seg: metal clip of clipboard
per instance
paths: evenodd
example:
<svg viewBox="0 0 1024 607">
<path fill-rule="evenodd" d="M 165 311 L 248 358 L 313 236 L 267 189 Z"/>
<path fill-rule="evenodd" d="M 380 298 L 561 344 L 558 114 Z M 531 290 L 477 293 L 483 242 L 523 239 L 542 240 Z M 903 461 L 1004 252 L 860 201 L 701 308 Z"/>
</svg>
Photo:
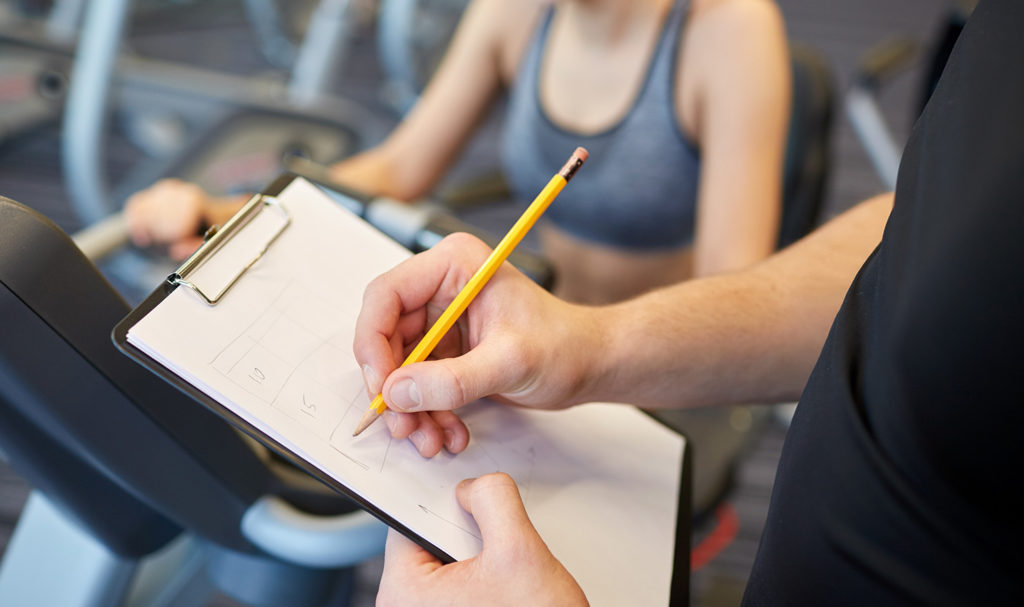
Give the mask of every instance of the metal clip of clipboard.
<svg viewBox="0 0 1024 607">
<path fill-rule="evenodd" d="M 188 287 L 198 294 L 207 304 L 214 305 L 237 283 L 244 273 L 263 257 L 271 245 L 291 223 L 291 217 L 286 208 L 274 197 L 257 193 L 229 220 L 220 228 L 212 227 L 204 237 L 204 243 L 173 273 L 168 276 L 167 281 L 172 284 Z M 261 213 L 268 210 L 272 210 L 280 215 L 282 222 L 279 228 L 271 232 L 252 257 L 240 266 L 237 271 L 231 274 L 224 285 L 217 292 L 210 294 L 194 282 L 194 274 L 220 251 Z"/>
</svg>

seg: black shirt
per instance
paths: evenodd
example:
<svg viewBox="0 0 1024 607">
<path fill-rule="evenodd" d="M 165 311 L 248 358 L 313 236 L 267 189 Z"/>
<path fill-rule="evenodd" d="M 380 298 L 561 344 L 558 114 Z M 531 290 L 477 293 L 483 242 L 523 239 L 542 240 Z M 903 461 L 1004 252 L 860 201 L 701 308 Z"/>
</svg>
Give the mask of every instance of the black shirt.
<svg viewBox="0 0 1024 607">
<path fill-rule="evenodd" d="M 1013 0 L 983 0 L 970 18 L 934 94 L 912 134 L 901 163 L 894 207 L 880 244 L 852 284 L 801 399 L 782 454 L 764 534 L 744 600 L 745 604 L 800 605 L 1024 605 L 1024 304 L 1024 3 Z"/>
</svg>

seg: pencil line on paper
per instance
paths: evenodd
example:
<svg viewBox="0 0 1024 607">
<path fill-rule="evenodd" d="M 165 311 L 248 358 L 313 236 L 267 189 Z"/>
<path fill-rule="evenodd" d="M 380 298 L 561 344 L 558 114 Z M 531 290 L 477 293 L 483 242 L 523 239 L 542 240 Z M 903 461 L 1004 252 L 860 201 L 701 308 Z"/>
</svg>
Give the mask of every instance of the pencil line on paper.
<svg viewBox="0 0 1024 607">
<path fill-rule="evenodd" d="M 367 471 L 370 469 L 368 465 L 354 458 L 342 451 L 338 450 L 339 453 L 352 462 Z"/>
<path fill-rule="evenodd" d="M 294 281 L 290 280 L 284 284 L 267 307 L 246 327 L 230 340 L 225 345 L 207 364 L 213 366 L 214 362 L 238 340 L 246 336 L 251 329 L 273 308 Z M 251 338 L 255 342 L 259 343 L 259 339 Z M 278 315 L 284 313 L 278 311 Z"/>
<path fill-rule="evenodd" d="M 385 449 L 385 452 L 381 462 L 379 473 L 383 473 L 384 467 L 385 466 L 392 442 L 393 442 L 393 438 L 389 436 Z"/>
<path fill-rule="evenodd" d="M 419 504 L 419 508 L 425 512 L 472 536 L 479 540 L 483 541 L 480 536 L 456 523 L 445 518 L 423 505 Z"/>
<path fill-rule="evenodd" d="M 293 365 L 289 372 L 272 397 L 271 402 L 275 402 L 295 374 L 297 372 L 322 349 L 326 342 L 322 340 L 317 342 L 316 347 L 307 352 L 303 358 Z M 278 360 L 285 360 L 277 356 Z"/>
</svg>

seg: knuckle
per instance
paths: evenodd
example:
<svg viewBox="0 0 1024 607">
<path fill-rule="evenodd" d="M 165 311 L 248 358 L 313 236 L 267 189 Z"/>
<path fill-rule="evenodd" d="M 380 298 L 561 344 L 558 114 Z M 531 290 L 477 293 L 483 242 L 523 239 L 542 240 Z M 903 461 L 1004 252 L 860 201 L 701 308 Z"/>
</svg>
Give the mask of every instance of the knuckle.
<svg viewBox="0 0 1024 607">
<path fill-rule="evenodd" d="M 400 438 L 406 438 L 419 428 L 420 421 L 417 413 L 406 413 L 398 412 L 398 421 L 396 425 L 396 434 L 400 434 Z"/>
<path fill-rule="evenodd" d="M 437 408 L 447 410 L 454 409 L 469 402 L 472 397 L 471 392 L 467 387 L 458 373 L 453 370 L 449 364 L 442 363 L 437 366 L 442 372 L 435 375 L 436 381 L 432 382 L 432 399 Z"/>
<path fill-rule="evenodd" d="M 442 441 L 438 431 L 435 428 L 434 431 L 428 432 L 423 432 L 424 438 L 419 446 L 420 454 L 426 457 L 432 457 L 436 455 L 441 451 L 442 445 Z"/>
<path fill-rule="evenodd" d="M 388 274 L 385 273 L 376 277 L 370 281 L 364 290 L 363 295 L 363 301 L 364 305 L 380 301 L 384 299 L 390 291 L 388 287 L 389 283 Z"/>
<path fill-rule="evenodd" d="M 516 487 L 515 481 L 511 476 L 504 472 L 499 471 L 483 475 L 477 478 L 473 486 L 475 491 L 488 491 L 496 489 L 503 489 L 509 487 Z"/>
<path fill-rule="evenodd" d="M 445 237 L 442 242 L 446 248 L 452 248 L 458 250 L 464 247 L 472 245 L 476 238 L 469 234 L 464 232 L 454 232 Z"/>
<path fill-rule="evenodd" d="M 449 249 L 457 255 L 462 255 L 469 251 L 475 254 L 486 252 L 489 248 L 484 242 L 477 237 L 471 234 L 463 232 L 455 232 L 445 237 L 438 246 L 443 248 L 447 253 Z"/>
<path fill-rule="evenodd" d="M 492 483 L 505 485 L 514 484 L 514 480 L 507 472 L 497 471 L 485 475 L 481 477 Z"/>
</svg>

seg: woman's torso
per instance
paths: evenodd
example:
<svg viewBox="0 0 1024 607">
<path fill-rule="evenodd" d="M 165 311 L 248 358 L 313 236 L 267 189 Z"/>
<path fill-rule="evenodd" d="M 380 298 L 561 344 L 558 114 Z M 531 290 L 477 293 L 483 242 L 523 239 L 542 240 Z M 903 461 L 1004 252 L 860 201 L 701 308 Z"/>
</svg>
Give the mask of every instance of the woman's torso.
<svg viewBox="0 0 1024 607">
<path fill-rule="evenodd" d="M 525 48 L 511 93 L 502 148 L 503 167 L 515 194 L 528 201 L 550 177 L 552 171 L 576 145 L 586 146 L 592 155 L 587 165 L 552 205 L 540 230 L 542 245 L 559 272 L 558 294 L 568 299 L 590 303 L 602 303 L 627 298 L 652 288 L 684 279 L 691 275 L 690 248 L 694 232 L 700 163 L 698 152 L 678 123 L 675 97 L 679 41 L 686 12 L 685 2 L 676 2 L 655 33 L 656 40 L 625 115 L 594 131 L 580 132 L 553 119 L 545 95 L 549 63 L 545 49 L 556 46 L 550 35 L 555 16 L 551 10 L 541 16 L 533 36 Z M 631 79 L 609 70 L 607 86 Z M 622 97 L 622 89 L 610 91 L 609 98 Z M 563 122 L 573 118 L 563 110 Z"/>
</svg>

